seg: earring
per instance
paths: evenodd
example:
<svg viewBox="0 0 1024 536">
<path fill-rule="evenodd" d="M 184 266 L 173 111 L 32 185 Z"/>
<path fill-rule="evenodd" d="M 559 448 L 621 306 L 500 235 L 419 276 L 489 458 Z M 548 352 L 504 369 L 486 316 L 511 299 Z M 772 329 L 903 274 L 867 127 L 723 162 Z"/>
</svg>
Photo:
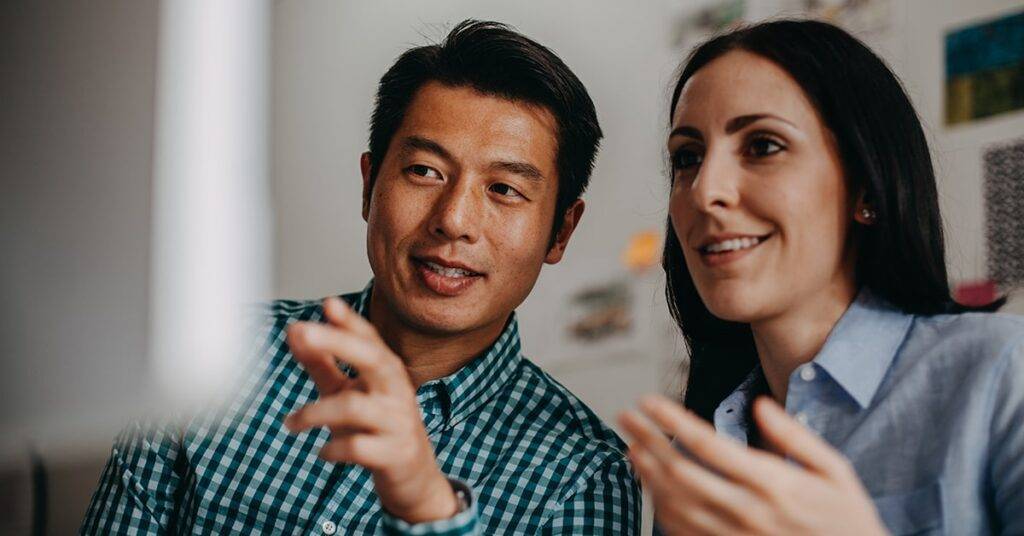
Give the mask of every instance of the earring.
<svg viewBox="0 0 1024 536">
<path fill-rule="evenodd" d="M 865 223 L 871 223 L 875 220 L 876 216 L 876 212 L 867 207 L 860 209 L 860 214 L 865 221 Z"/>
</svg>

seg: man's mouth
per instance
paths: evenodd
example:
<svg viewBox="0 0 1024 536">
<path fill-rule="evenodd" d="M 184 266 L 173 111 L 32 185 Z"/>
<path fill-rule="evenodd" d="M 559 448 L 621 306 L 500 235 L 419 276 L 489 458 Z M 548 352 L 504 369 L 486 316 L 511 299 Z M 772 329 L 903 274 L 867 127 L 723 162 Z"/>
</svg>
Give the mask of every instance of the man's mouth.
<svg viewBox="0 0 1024 536">
<path fill-rule="evenodd" d="M 419 261 L 430 270 L 442 276 L 453 278 L 462 278 L 482 275 L 481 274 L 465 269 L 454 267 L 449 267 L 430 261 Z"/>
<path fill-rule="evenodd" d="M 475 283 L 483 278 L 486 274 L 476 271 L 472 267 L 456 261 L 452 261 L 434 257 L 425 258 L 413 257 L 413 261 L 420 280 L 426 288 L 441 296 L 452 297 L 457 296 L 468 290 Z"/>
</svg>

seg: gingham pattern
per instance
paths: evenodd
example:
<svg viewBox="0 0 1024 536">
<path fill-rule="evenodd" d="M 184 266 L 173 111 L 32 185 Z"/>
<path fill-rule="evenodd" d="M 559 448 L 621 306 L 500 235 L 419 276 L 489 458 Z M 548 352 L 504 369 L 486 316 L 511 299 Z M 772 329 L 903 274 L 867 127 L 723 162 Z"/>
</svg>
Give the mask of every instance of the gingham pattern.
<svg viewBox="0 0 1024 536">
<path fill-rule="evenodd" d="M 376 501 L 369 472 L 358 466 L 332 464 L 316 457 L 329 435 L 325 429 L 291 436 L 281 425 L 285 416 L 315 398 L 314 384 L 290 356 L 285 340 L 285 326 L 297 320 L 319 321 L 323 315 L 319 301 L 278 301 L 271 304 L 259 347 L 237 394 L 224 411 L 177 426 L 131 426 L 118 437 L 80 532 L 87 534 L 325 534 L 335 525 L 337 534 L 638 534 L 640 525 L 640 492 L 626 461 L 623 442 L 563 386 L 521 356 L 517 324 L 513 315 L 501 336 L 487 352 L 451 376 L 423 384 L 417 394 L 440 467 L 450 478 L 472 489 L 472 508 L 450 520 L 410 526 L 387 516 Z M 362 292 L 343 296 L 364 317 L 371 285 Z"/>
</svg>

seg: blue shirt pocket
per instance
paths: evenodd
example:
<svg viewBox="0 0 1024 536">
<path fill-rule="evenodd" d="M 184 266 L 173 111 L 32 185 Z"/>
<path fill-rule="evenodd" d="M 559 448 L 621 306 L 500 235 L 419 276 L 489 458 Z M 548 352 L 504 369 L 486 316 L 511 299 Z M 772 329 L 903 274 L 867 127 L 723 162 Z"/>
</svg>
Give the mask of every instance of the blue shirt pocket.
<svg viewBox="0 0 1024 536">
<path fill-rule="evenodd" d="M 883 522 L 894 535 L 942 534 L 943 523 L 942 490 L 941 482 L 938 481 L 907 492 L 893 494 L 872 498 L 877 510 Z"/>
</svg>

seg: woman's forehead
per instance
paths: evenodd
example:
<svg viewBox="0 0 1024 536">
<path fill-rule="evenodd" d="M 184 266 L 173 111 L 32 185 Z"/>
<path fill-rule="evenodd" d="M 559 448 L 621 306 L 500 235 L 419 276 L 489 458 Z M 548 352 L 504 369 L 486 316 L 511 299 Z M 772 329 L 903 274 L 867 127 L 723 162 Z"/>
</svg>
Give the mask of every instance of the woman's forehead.
<svg viewBox="0 0 1024 536">
<path fill-rule="evenodd" d="M 689 124 L 698 128 L 720 128 L 731 118 L 743 115 L 770 114 L 782 117 L 796 124 L 817 123 L 816 109 L 795 80 L 781 67 L 764 57 L 747 51 L 735 50 L 713 60 L 696 72 L 684 86 L 673 114 L 673 126 Z"/>
</svg>

